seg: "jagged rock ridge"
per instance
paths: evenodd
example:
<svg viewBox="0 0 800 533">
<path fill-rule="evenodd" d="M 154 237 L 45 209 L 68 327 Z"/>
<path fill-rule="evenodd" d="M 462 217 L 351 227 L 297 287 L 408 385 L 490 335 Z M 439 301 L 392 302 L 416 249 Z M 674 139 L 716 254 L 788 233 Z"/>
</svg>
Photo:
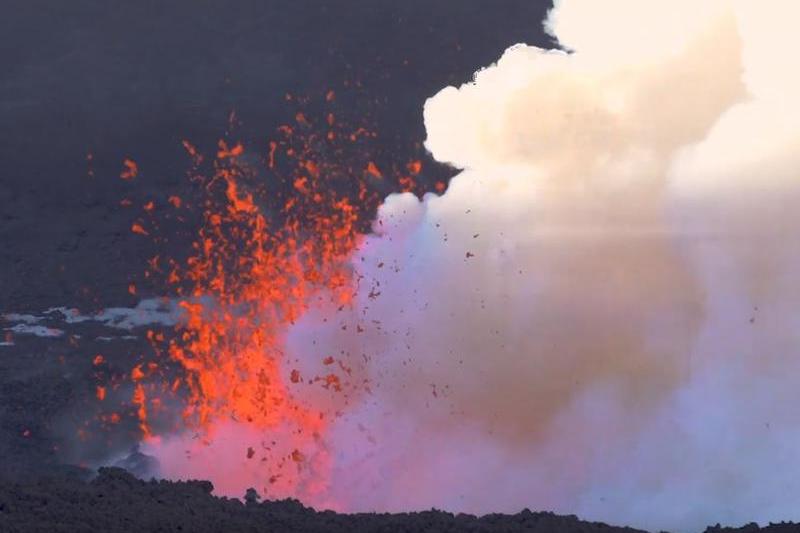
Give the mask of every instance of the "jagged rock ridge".
<svg viewBox="0 0 800 533">
<path fill-rule="evenodd" d="M 96 532 L 145 531 L 202 533 L 207 532 L 426 532 L 468 531 L 473 532 L 512 532 L 516 531 L 566 533 L 621 532 L 634 533 L 638 530 L 582 521 L 574 516 L 559 516 L 552 513 L 524 511 L 514 515 L 493 514 L 480 517 L 434 510 L 416 513 L 384 514 L 340 514 L 330 511 L 318 512 L 294 500 L 256 502 L 252 497 L 246 504 L 236 499 L 220 498 L 212 495 L 213 485 L 207 481 L 172 482 L 168 481 L 142 481 L 121 468 L 100 468 L 99 475 L 89 482 L 66 478 L 0 485 L 0 532 Z"/>
</svg>

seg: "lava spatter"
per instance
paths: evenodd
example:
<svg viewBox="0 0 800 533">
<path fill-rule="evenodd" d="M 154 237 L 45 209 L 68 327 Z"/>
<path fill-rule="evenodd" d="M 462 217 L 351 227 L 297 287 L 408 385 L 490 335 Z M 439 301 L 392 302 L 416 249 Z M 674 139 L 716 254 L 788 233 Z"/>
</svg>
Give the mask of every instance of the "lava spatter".
<svg viewBox="0 0 800 533">
<path fill-rule="evenodd" d="M 260 149 L 232 139 L 237 119 L 232 113 L 227 137 L 219 141 L 211 158 L 188 140 L 181 141 L 192 165 L 188 174 L 195 196 L 183 193 L 145 202 L 143 211 L 130 230 L 161 245 L 168 240 L 160 234 L 158 217 L 200 209 L 201 223 L 187 258 L 170 257 L 166 250 L 149 260 L 145 278 L 162 279 L 176 297 L 184 318 L 173 332 L 147 331 L 159 364 L 137 364 L 126 376 L 130 391 L 129 410 L 145 443 L 163 454 L 181 455 L 181 460 L 207 461 L 210 454 L 229 453 L 246 463 L 250 478 L 256 477 L 267 494 L 336 504 L 324 499 L 331 463 L 324 437 L 332 418 L 341 414 L 342 406 L 310 401 L 295 393 L 302 387 L 317 387 L 332 395 L 352 396 L 368 390 L 349 367 L 329 368 L 303 379 L 285 358 L 284 334 L 311 306 L 323 301 L 333 310 L 349 306 L 358 287 L 350 261 L 387 190 L 414 190 L 423 165 L 419 160 L 378 163 L 371 146 L 379 134 L 365 124 L 355 125 L 336 115 L 336 94 L 328 91 L 323 112 L 297 111 L 293 122 L 279 126 L 277 136 Z M 229 480 L 214 479 L 213 467 L 207 474 L 224 493 Z M 303 107 L 309 100 L 290 95 L 286 100 Z M 110 427 L 106 411 L 99 417 Z M 191 435 L 176 442 L 175 434 Z"/>
</svg>

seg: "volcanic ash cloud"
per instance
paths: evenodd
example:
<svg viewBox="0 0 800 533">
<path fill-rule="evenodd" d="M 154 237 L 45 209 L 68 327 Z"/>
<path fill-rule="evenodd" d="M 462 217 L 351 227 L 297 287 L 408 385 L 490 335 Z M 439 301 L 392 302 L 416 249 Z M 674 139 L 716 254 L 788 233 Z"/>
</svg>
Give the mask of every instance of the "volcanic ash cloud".
<svg viewBox="0 0 800 533">
<path fill-rule="evenodd" d="M 571 0 L 558 3 L 545 25 L 564 47 L 560 51 L 517 45 L 465 86 L 445 88 L 426 103 L 427 146 L 436 158 L 463 169 L 442 197 L 389 196 L 353 264 L 361 277 L 358 301 L 348 318 L 323 322 L 322 312 L 306 315 L 289 334 L 290 349 L 299 353 L 317 346 L 367 362 L 373 391 L 340 419 L 331 444 L 339 470 L 332 488 L 355 509 L 402 509 L 439 507 L 476 513 L 541 508 L 654 529 L 695 530 L 709 523 L 795 518 L 800 495 L 798 321 L 800 290 L 797 282 L 800 174 L 800 82 L 791 53 L 800 43 L 791 25 L 800 11 L 792 1 L 768 3 L 669 1 L 660 2 Z"/>
</svg>

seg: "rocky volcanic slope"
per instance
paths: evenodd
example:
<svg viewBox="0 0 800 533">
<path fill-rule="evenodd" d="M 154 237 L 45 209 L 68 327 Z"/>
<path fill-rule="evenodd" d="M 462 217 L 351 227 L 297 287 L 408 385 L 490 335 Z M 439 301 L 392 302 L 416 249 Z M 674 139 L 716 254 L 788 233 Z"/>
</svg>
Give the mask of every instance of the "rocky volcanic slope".
<svg viewBox="0 0 800 533">
<path fill-rule="evenodd" d="M 573 515 L 560 516 L 547 512 L 532 512 L 527 509 L 515 515 L 492 514 L 481 517 L 433 510 L 416 513 L 388 514 L 340 514 L 330 511 L 318 512 L 294 500 L 243 503 L 236 499 L 220 498 L 212 495 L 213 485 L 207 481 L 172 482 L 168 481 L 142 481 L 121 468 L 100 468 L 99 475 L 89 482 L 66 477 L 29 483 L 0 483 L 0 532 L 115 532 L 119 531 L 188 532 L 392 532 L 503 532 L 592 533 L 641 532 L 636 529 L 580 520 Z M 778 523 L 761 528 L 753 523 L 739 528 L 711 526 L 704 533 L 784 533 L 800 531 L 800 524 Z"/>
<path fill-rule="evenodd" d="M 636 532 L 637 530 L 581 521 L 575 517 L 525 511 L 515 515 L 494 514 L 478 518 L 470 515 L 456 515 L 439 511 L 404 514 L 338 514 L 330 511 L 317 512 L 293 500 L 245 504 L 235 499 L 217 498 L 211 494 L 212 484 L 206 481 L 175 482 L 161 481 L 144 482 L 119 468 L 103 468 L 95 479 L 89 483 L 65 480 L 24 484 L 7 484 L 0 486 L 0 532 L 114 532 L 118 531 L 253 532 L 308 532 L 315 531 L 338 532 L 363 531 L 386 532 L 439 532 L 452 531 L 497 532 L 531 531 L 538 532 Z"/>
<path fill-rule="evenodd" d="M 732 527 L 723 527 L 719 525 L 708 527 L 705 531 L 705 533 L 755 533 L 759 532 L 776 533 L 795 533 L 800 531 L 800 524 L 796 524 L 791 522 L 783 522 L 779 523 L 772 523 L 765 527 L 761 528 L 754 522 L 738 528 Z"/>
</svg>

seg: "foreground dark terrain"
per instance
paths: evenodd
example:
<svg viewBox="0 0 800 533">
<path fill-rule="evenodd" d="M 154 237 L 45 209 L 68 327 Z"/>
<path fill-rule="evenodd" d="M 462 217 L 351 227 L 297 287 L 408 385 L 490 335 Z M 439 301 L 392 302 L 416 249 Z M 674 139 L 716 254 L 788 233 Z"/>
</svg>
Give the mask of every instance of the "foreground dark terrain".
<svg viewBox="0 0 800 533">
<path fill-rule="evenodd" d="M 573 516 L 557 516 L 551 513 L 533 513 L 527 510 L 515 515 L 490 515 L 478 518 L 470 515 L 455 515 L 437 510 L 407 514 L 339 514 L 332 512 L 317 512 L 293 500 L 245 504 L 235 499 L 218 498 L 211 495 L 212 486 L 209 482 L 199 481 L 175 483 L 163 481 L 143 482 L 120 469 L 106 468 L 90 483 L 75 481 L 43 482 L 31 485 L 7 485 L 0 487 L 0 530 L 5 531 L 79 532 L 116 531 L 258 532 L 265 531 L 296 532 L 326 531 L 335 532 L 362 531 L 388 532 L 445 531 L 506 532 L 519 531 L 554 532 L 587 532 L 638 531 L 633 529 L 611 527 L 604 524 L 584 522 Z"/>
<path fill-rule="evenodd" d="M 347 532 L 352 531 L 397 532 L 433 532 L 456 531 L 485 532 L 514 532 L 518 531 L 563 533 L 624 532 L 634 533 L 641 530 L 583 521 L 574 516 L 559 516 L 552 513 L 525 510 L 514 515 L 495 514 L 478 517 L 434 510 L 414 513 L 390 514 L 340 514 L 330 511 L 318 512 L 294 500 L 257 502 L 254 498 L 245 503 L 235 499 L 213 497 L 211 483 L 206 481 L 173 482 L 165 481 L 142 481 L 120 468 L 102 468 L 92 481 L 87 482 L 74 478 L 43 480 L 36 483 L 0 485 L 0 532 L 115 532 L 119 531 L 198 532 Z M 781 533 L 800 531 L 800 524 L 780 523 L 761 528 L 754 523 L 738 528 L 713 526 L 706 529 L 706 533 L 754 533 L 758 532 Z"/>
<path fill-rule="evenodd" d="M 514 515 L 495 514 L 478 517 L 434 510 L 414 513 L 390 514 L 339 514 L 330 511 L 318 512 L 294 500 L 258 502 L 254 500 L 244 503 L 236 499 L 219 498 L 212 495 L 213 486 L 207 481 L 174 482 L 162 481 L 141 481 L 120 468 L 103 468 L 91 482 L 65 478 L 29 484 L 5 484 L 0 487 L 0 530 L 7 532 L 114 532 L 121 531 L 254 532 L 269 531 L 292 532 L 337 532 L 360 531 L 391 532 L 438 532 L 443 531 L 510 532 L 520 531 L 565 533 L 618 532 L 634 533 L 641 530 L 583 521 L 574 516 L 559 516 L 552 513 L 525 510 Z M 800 531 L 800 524 L 780 523 L 761 528 L 753 523 L 739 528 L 715 526 L 707 528 L 706 533 L 738 532 L 747 533 L 763 532 L 778 533 Z"/>
</svg>

